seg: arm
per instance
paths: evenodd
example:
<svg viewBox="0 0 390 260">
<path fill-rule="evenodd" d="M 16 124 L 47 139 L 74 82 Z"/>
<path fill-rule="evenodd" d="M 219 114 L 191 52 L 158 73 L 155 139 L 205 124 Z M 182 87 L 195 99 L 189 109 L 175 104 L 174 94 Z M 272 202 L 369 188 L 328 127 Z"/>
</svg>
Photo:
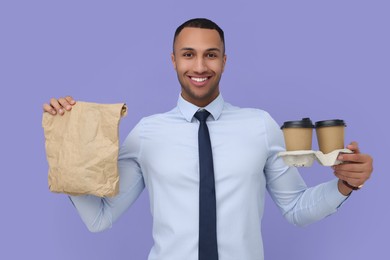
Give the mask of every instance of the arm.
<svg viewBox="0 0 390 260">
<path fill-rule="evenodd" d="M 303 226 L 317 221 L 337 211 L 338 207 L 348 198 L 339 192 L 337 179 L 308 188 L 296 168 L 286 166 L 281 158 L 277 156 L 278 153 L 285 150 L 284 147 L 283 135 L 275 121 L 268 115 L 265 120 L 268 143 L 268 159 L 264 169 L 264 172 L 267 179 L 267 188 L 272 198 L 279 208 L 286 219 L 295 225 Z"/>
<path fill-rule="evenodd" d="M 119 194 L 112 198 L 101 198 L 89 195 L 83 196 L 70 196 L 70 198 L 87 228 L 92 232 L 99 232 L 111 227 L 114 222 L 131 206 L 141 193 L 145 187 L 141 170 L 137 162 L 139 143 L 138 130 L 137 126 L 129 135 L 120 149 L 118 164 L 120 179 Z"/>
</svg>

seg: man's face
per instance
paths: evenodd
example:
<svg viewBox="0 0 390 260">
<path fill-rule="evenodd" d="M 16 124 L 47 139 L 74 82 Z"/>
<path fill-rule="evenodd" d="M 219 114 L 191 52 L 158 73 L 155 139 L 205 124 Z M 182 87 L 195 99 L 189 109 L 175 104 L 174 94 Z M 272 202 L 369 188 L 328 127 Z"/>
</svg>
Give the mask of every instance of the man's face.
<svg viewBox="0 0 390 260">
<path fill-rule="evenodd" d="M 222 40 L 216 30 L 196 28 L 184 28 L 176 38 L 172 55 L 172 61 L 178 77 L 182 90 L 181 94 L 184 99 L 200 107 L 205 107 L 219 95 L 219 84 L 224 68 L 226 61 L 226 57 Z"/>
</svg>

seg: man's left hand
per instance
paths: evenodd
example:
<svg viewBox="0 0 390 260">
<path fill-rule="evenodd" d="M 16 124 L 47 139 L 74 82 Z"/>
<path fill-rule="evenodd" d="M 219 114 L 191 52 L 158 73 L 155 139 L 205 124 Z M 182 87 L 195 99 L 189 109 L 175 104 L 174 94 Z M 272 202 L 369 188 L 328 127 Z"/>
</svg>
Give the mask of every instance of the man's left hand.
<svg viewBox="0 0 390 260">
<path fill-rule="evenodd" d="M 352 189 L 346 186 L 342 181 L 346 182 L 350 185 L 354 187 L 361 187 L 370 177 L 373 170 L 373 160 L 371 156 L 367 154 L 361 154 L 357 142 L 351 142 L 346 148 L 351 150 L 354 153 L 350 154 L 340 154 L 337 159 L 343 162 L 343 163 L 332 167 L 334 171 L 335 176 L 340 179 L 339 184 L 339 188 L 340 192 L 346 195 L 350 193 Z"/>
</svg>

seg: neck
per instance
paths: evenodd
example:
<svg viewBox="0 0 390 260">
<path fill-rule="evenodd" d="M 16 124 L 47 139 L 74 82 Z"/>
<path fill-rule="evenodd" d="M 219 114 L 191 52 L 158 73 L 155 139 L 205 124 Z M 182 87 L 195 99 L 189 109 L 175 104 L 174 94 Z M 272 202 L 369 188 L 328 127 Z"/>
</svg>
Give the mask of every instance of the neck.
<svg viewBox="0 0 390 260">
<path fill-rule="evenodd" d="M 188 102 L 198 107 L 203 108 L 210 104 L 211 103 L 219 96 L 219 92 L 218 92 L 211 98 L 207 100 L 190 100 L 183 95 L 183 93 L 181 93 L 181 97 Z"/>
</svg>

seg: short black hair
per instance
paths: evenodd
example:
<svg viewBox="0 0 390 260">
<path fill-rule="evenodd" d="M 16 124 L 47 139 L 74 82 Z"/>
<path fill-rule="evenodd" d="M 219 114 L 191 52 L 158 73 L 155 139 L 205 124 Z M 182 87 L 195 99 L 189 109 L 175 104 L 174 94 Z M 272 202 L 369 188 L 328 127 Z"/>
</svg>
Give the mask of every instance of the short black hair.
<svg viewBox="0 0 390 260">
<path fill-rule="evenodd" d="M 195 18 L 187 21 L 180 25 L 176 30 L 174 35 L 173 46 L 174 46 L 176 38 L 184 28 L 197 28 L 208 29 L 217 30 L 221 39 L 224 48 L 223 52 L 225 52 L 225 44 L 224 33 L 222 29 L 214 22 L 208 19 L 204 18 Z"/>
</svg>

